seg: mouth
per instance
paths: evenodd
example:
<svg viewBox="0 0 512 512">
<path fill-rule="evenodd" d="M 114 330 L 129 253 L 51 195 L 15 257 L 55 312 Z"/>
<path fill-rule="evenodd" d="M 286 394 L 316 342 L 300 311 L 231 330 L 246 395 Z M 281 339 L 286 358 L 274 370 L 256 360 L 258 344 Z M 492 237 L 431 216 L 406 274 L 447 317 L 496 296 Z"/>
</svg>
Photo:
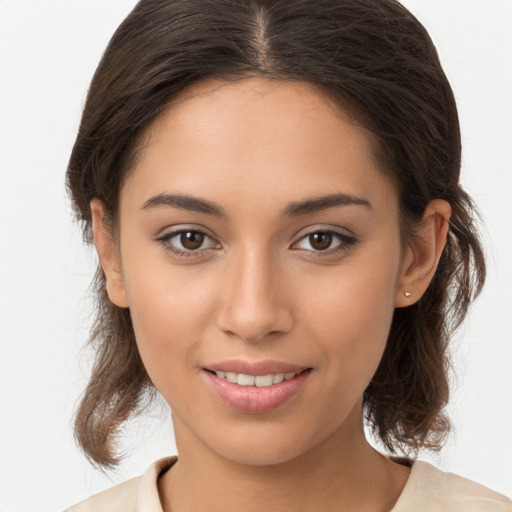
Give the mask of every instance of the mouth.
<svg viewBox="0 0 512 512">
<path fill-rule="evenodd" d="M 266 362 L 251 364 L 239 361 L 234 361 L 211 366 L 203 369 L 203 374 L 208 385 L 218 399 L 232 410 L 244 413 L 266 413 L 277 409 L 297 398 L 306 386 L 313 369 L 299 366 L 272 362 Z"/>
</svg>

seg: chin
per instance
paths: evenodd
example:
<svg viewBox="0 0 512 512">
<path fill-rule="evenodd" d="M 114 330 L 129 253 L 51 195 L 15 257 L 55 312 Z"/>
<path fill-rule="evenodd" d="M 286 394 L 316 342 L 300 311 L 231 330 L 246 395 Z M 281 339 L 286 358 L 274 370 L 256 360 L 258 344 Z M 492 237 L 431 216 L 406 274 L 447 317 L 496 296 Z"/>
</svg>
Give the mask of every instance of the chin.
<svg viewBox="0 0 512 512">
<path fill-rule="evenodd" d="M 284 464 L 302 457 L 306 457 L 308 453 L 312 453 L 331 437 L 333 433 L 327 429 L 320 431 L 315 427 L 308 429 L 307 422 L 279 423 L 278 419 L 265 424 L 252 422 L 243 426 L 239 424 L 231 429 L 227 428 L 222 432 L 210 432 L 207 439 L 203 438 L 203 442 L 214 452 L 219 456 L 236 464 L 251 466 L 272 466 Z"/>
<path fill-rule="evenodd" d="M 255 443 L 245 443 L 245 446 L 241 446 L 237 443 L 230 443 L 225 450 L 220 451 L 221 447 L 216 448 L 218 455 L 227 460 L 240 465 L 253 466 L 273 466 L 285 464 L 300 457 L 304 453 L 295 446 L 287 446 L 277 443 L 266 443 L 253 444 Z"/>
</svg>

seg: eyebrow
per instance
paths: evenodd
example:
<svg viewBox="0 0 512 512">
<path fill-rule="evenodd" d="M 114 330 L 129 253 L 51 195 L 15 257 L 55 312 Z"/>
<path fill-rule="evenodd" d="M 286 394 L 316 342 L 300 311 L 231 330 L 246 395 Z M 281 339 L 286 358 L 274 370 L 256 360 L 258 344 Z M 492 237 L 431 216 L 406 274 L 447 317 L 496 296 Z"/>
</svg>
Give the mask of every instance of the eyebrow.
<svg viewBox="0 0 512 512">
<path fill-rule="evenodd" d="M 349 206 L 354 205 L 363 206 L 373 210 L 372 204 L 368 200 L 355 196 L 343 193 L 336 193 L 324 196 L 314 197 L 298 202 L 293 202 L 287 206 L 283 213 L 284 216 L 297 216 L 339 206 Z"/>
<path fill-rule="evenodd" d="M 227 215 L 224 209 L 216 203 L 195 197 L 182 194 L 169 194 L 163 193 L 152 197 L 145 202 L 142 208 L 144 210 L 149 210 L 161 207 L 172 207 L 209 215 L 226 218 Z M 298 216 L 338 206 L 346 206 L 357 205 L 372 209 L 372 205 L 368 200 L 355 196 L 343 193 L 337 193 L 324 196 L 314 197 L 301 201 L 291 203 L 283 210 L 283 216 L 290 217 Z"/>
<path fill-rule="evenodd" d="M 226 213 L 224 209 L 218 205 L 212 202 L 194 197 L 180 194 L 159 194 L 145 201 L 142 209 L 147 210 L 163 206 L 172 207 L 219 217 L 227 217 Z"/>
</svg>

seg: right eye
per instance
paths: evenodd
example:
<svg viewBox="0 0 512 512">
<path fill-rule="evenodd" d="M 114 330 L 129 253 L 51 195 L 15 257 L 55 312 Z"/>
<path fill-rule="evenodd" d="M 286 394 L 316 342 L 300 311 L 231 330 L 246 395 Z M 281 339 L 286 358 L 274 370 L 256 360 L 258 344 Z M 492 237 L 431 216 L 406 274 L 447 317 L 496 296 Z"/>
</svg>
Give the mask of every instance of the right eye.
<svg viewBox="0 0 512 512">
<path fill-rule="evenodd" d="M 180 229 L 165 234 L 157 239 L 166 249 L 179 256 L 187 257 L 206 250 L 217 248 L 220 246 L 212 238 L 201 230 L 193 229 Z"/>
</svg>

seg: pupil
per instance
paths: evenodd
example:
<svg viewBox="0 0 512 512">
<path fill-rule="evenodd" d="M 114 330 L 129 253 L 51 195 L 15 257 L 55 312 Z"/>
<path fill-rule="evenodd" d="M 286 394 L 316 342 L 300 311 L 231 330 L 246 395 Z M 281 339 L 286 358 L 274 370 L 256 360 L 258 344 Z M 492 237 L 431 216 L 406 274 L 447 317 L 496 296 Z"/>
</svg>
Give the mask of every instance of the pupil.
<svg viewBox="0 0 512 512">
<path fill-rule="evenodd" d="M 199 248 L 203 244 L 204 240 L 204 234 L 197 232 L 185 232 L 181 234 L 180 241 L 183 247 L 189 250 L 195 250 Z"/>
<path fill-rule="evenodd" d="M 331 246 L 332 242 L 332 234 L 328 233 L 315 233 L 310 236 L 310 243 L 313 248 L 317 250 L 326 250 Z"/>
</svg>

